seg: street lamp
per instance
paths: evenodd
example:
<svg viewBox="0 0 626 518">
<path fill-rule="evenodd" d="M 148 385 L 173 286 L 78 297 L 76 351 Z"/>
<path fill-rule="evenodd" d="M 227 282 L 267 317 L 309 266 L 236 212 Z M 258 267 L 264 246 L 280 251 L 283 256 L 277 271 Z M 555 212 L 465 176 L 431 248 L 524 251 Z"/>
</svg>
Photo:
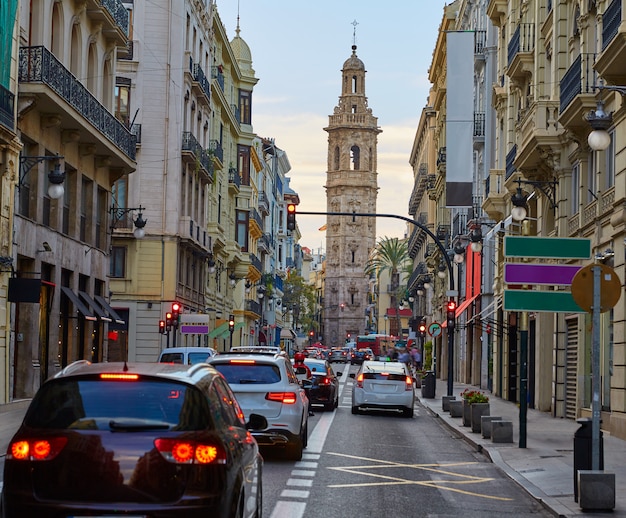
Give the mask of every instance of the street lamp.
<svg viewBox="0 0 626 518">
<path fill-rule="evenodd" d="M 147 220 L 143 218 L 142 212 L 146 209 L 140 205 L 138 208 L 127 208 L 114 206 L 110 207 L 109 211 L 111 215 L 111 231 L 113 231 L 125 215 L 131 212 L 138 211 L 137 218 L 133 221 L 135 228 L 133 234 L 136 239 L 141 239 L 145 236 L 145 232 L 144 228 L 147 222 Z"/>
<path fill-rule="evenodd" d="M 26 176 L 34 166 L 44 161 L 56 161 L 53 170 L 49 171 L 48 176 L 49 183 L 48 192 L 48 196 L 53 199 L 60 199 L 64 194 L 64 189 L 63 185 L 65 178 L 65 172 L 60 171 L 60 160 L 65 157 L 56 155 L 51 156 L 45 155 L 47 156 L 20 156 L 20 175 L 18 185 L 18 189 L 25 185 L 25 178 Z"/>
<path fill-rule="evenodd" d="M 385 327 L 385 336 L 387 336 L 387 326 L 388 318 L 389 318 L 387 314 L 384 315 Z"/>
</svg>

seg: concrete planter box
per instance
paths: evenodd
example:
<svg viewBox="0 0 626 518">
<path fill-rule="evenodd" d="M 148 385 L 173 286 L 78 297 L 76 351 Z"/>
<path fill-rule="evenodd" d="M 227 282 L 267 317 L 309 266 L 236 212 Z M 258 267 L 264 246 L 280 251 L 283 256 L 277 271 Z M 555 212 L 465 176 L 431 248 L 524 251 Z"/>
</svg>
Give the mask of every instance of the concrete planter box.
<svg viewBox="0 0 626 518">
<path fill-rule="evenodd" d="M 489 403 L 475 403 L 471 405 L 471 427 L 473 433 L 481 433 L 481 428 L 482 424 L 481 420 L 482 416 L 486 416 L 490 415 L 490 408 Z"/>
<path fill-rule="evenodd" d="M 456 396 L 442 396 L 442 410 L 445 412 L 449 412 L 449 406 L 451 401 L 455 401 L 456 400 Z"/>
<path fill-rule="evenodd" d="M 608 472 L 596 470 L 578 470 L 578 480 L 579 504 L 581 508 L 586 511 L 596 510 L 609 511 L 615 509 L 615 474 Z"/>
<path fill-rule="evenodd" d="M 481 433 L 483 438 L 490 439 L 492 434 L 492 422 L 495 421 L 502 420 L 502 416 L 494 416 L 486 415 L 488 416 L 483 415 L 481 418 Z"/>
<path fill-rule="evenodd" d="M 457 401 L 458 400 L 454 400 L 449 402 L 450 416 L 454 418 L 461 418 L 463 414 L 463 403 L 461 400 Z"/>
<path fill-rule="evenodd" d="M 467 427 L 471 427 L 471 406 L 472 406 L 467 400 L 463 399 L 463 426 Z"/>
</svg>

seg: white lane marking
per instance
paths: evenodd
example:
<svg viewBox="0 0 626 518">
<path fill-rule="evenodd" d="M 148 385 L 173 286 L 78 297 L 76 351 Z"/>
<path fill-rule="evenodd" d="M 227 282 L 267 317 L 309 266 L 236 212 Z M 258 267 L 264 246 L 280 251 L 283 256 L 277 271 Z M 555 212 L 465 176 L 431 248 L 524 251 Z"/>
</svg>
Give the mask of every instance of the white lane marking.
<svg viewBox="0 0 626 518">
<path fill-rule="evenodd" d="M 312 471 L 306 470 L 293 469 L 291 473 L 292 476 L 313 477 L 315 476 L 316 472 L 317 471 L 310 470 Z"/>
<path fill-rule="evenodd" d="M 318 467 L 318 463 L 314 461 L 319 459 L 332 422 L 337 412 L 323 414 L 308 439 L 307 452 L 303 453 L 302 460 L 295 463 L 291 476 L 315 477 L 316 472 L 314 470 Z M 297 502 L 278 500 L 269 518 L 302 518 L 306 509 L 306 502 Z M 310 491 L 286 489 L 281 492 L 280 498 L 297 498 L 308 499 Z M 303 479 L 289 478 L 286 485 L 297 487 L 312 487 L 313 480 L 309 479 Z M 339 395 L 340 399 L 348 377 L 349 368 L 342 373 Z M 310 470 L 302 469 L 309 468 Z"/>
<path fill-rule="evenodd" d="M 306 499 L 310 496 L 310 491 L 304 490 L 298 490 L 286 489 L 281 492 L 280 498 L 297 498 Z"/>
<path fill-rule="evenodd" d="M 310 479 L 301 479 L 289 478 L 287 481 L 286 485 L 289 486 L 310 487 L 312 487 L 312 482 L 314 482 Z"/>
<path fill-rule="evenodd" d="M 306 502 L 278 501 L 271 514 L 269 518 L 303 518 L 306 507 Z"/>
</svg>

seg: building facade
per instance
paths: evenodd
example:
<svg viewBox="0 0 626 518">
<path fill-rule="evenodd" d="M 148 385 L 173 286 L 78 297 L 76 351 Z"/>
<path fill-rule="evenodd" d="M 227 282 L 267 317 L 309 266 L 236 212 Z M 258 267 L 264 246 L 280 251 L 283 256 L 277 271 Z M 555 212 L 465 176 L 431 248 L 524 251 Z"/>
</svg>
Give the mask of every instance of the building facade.
<svg viewBox="0 0 626 518">
<path fill-rule="evenodd" d="M 365 66 L 356 53 L 356 45 L 352 46 L 352 54 L 345 62 L 342 69 L 342 86 L 338 104 L 329 118 L 329 125 L 325 129 L 328 133 L 328 148 L 326 192 L 327 200 L 327 212 L 360 213 L 375 213 L 378 187 L 377 176 L 377 136 L 382 131 L 368 104 L 365 92 Z M 356 336 L 364 333 L 368 303 L 369 279 L 362 273 L 371 252 L 376 243 L 376 225 L 374 217 L 353 218 L 329 215 L 327 219 L 325 283 L 324 290 L 324 331 L 323 342 L 330 346 L 342 345 L 348 335 Z"/>
</svg>

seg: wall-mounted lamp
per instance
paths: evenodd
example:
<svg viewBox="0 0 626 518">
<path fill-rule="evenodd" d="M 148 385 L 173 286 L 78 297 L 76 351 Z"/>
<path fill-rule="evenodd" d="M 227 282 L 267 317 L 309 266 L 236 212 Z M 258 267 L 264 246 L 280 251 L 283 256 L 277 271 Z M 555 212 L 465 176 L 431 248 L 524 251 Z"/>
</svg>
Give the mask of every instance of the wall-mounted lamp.
<svg viewBox="0 0 626 518">
<path fill-rule="evenodd" d="M 539 189 L 548 199 L 553 210 L 556 210 L 557 205 L 556 200 L 556 188 L 559 182 L 555 179 L 548 181 L 539 181 L 523 180 L 520 178 L 517 179 L 518 186 L 515 193 L 511 198 L 511 202 L 513 206 L 511 213 L 512 218 L 517 221 L 521 221 L 525 219 L 527 215 L 527 208 L 526 204 L 527 198 L 523 193 L 521 188 L 521 184 L 530 185 L 534 188 Z"/>
<path fill-rule="evenodd" d="M 137 208 L 127 208 L 112 206 L 109 210 L 111 217 L 111 231 L 118 227 L 118 223 L 123 220 L 124 216 L 129 213 L 136 211 L 138 212 L 137 217 L 133 221 L 135 228 L 133 234 L 136 239 L 141 239 L 145 236 L 145 232 L 144 228 L 147 222 L 143 217 L 142 213 L 145 209 L 141 205 Z"/>
<path fill-rule="evenodd" d="M 446 278 L 447 266 L 443 259 L 439 263 L 438 267 L 437 276 L 442 279 Z"/>
<path fill-rule="evenodd" d="M 465 247 L 460 243 L 457 243 L 454 248 L 454 255 L 453 259 L 455 263 L 460 264 L 464 262 L 465 251 Z"/>
<path fill-rule="evenodd" d="M 267 288 L 263 285 L 262 285 L 257 288 L 257 298 L 260 300 L 262 300 L 265 295 L 266 289 Z"/>
<path fill-rule="evenodd" d="M 18 189 L 25 185 L 24 181 L 26 176 L 34 166 L 44 161 L 54 160 L 56 162 L 53 170 L 49 171 L 48 176 L 49 185 L 48 190 L 49 197 L 53 199 L 60 199 L 64 194 L 64 189 L 63 185 L 65 178 L 65 172 L 60 170 L 60 160 L 65 157 L 57 155 L 51 156 L 45 155 L 47 156 L 20 156 L 20 176 L 18 185 Z"/>
<path fill-rule="evenodd" d="M 470 246 L 472 251 L 478 253 L 482 251 L 482 239 L 483 237 L 481 227 L 477 226 L 470 232 L 469 236 L 470 242 Z"/>
</svg>

